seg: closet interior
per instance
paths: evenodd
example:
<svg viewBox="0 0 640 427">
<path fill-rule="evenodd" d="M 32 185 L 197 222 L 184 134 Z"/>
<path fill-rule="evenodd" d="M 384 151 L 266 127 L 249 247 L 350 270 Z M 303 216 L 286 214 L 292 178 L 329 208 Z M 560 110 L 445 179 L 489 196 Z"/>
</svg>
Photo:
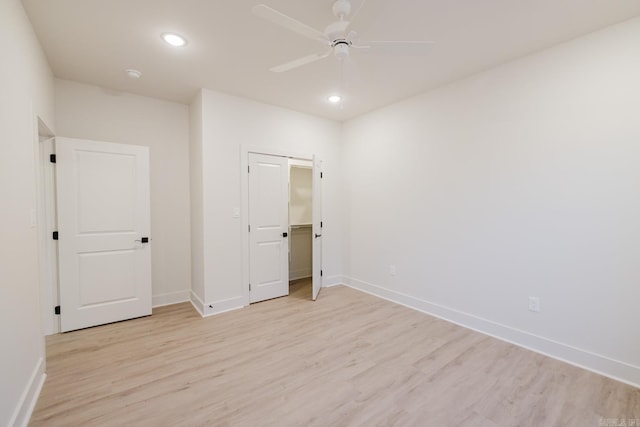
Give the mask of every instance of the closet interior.
<svg viewBox="0 0 640 427">
<path fill-rule="evenodd" d="M 290 281 L 312 277 L 312 161 L 289 159 L 289 166 L 289 277 Z M 311 280 L 308 285 L 311 286 Z"/>
</svg>

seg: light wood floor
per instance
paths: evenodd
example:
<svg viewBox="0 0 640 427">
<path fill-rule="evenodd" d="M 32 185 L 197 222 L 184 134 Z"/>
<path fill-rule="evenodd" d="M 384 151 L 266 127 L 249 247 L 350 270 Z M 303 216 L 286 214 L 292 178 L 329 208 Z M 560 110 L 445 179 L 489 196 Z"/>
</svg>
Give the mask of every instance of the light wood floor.
<svg viewBox="0 0 640 427">
<path fill-rule="evenodd" d="M 203 319 L 186 303 L 156 309 L 150 317 L 48 337 L 47 342 L 47 379 L 30 425 L 63 426 L 111 425 L 116 426 L 377 426 L 599 426 L 608 419 L 640 419 L 640 390 L 406 308 L 342 286 L 322 290 L 319 300 L 312 303 L 308 281 L 294 283 L 291 296 L 252 305 L 247 308 Z"/>
</svg>

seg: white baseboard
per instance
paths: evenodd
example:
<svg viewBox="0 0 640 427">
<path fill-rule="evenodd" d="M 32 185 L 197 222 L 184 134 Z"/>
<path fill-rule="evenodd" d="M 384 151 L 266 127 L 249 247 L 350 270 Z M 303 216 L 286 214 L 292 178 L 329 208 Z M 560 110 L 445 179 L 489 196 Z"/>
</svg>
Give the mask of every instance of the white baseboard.
<svg viewBox="0 0 640 427">
<path fill-rule="evenodd" d="M 343 283 L 350 287 L 433 316 L 539 353 L 611 378 L 633 386 L 640 388 L 640 367 L 616 360 L 514 328 L 450 308 L 440 305 L 349 277 L 344 277 Z"/>
<path fill-rule="evenodd" d="M 290 271 L 289 274 L 289 281 L 296 280 L 311 277 L 313 272 L 309 269 L 301 269 L 303 270 L 298 270 Z"/>
<path fill-rule="evenodd" d="M 167 293 L 155 295 L 152 296 L 152 308 L 159 307 L 174 304 L 190 301 L 190 295 L 191 291 L 189 289 L 185 289 L 185 290 Z"/>
<path fill-rule="evenodd" d="M 203 317 L 207 317 L 242 308 L 249 305 L 248 299 L 242 296 L 231 298 L 229 299 L 211 302 L 204 304 Z"/>
<path fill-rule="evenodd" d="M 344 280 L 343 276 L 337 275 L 333 276 L 329 276 L 325 278 L 324 278 L 322 287 L 328 288 L 329 287 L 340 285 L 344 284 Z"/>
<path fill-rule="evenodd" d="M 249 305 L 249 301 L 244 297 L 241 296 L 223 300 L 205 303 L 192 291 L 191 294 L 191 302 L 194 307 L 202 317 L 207 317 L 242 308 Z"/>
<path fill-rule="evenodd" d="M 190 300 L 192 304 L 198 313 L 203 317 L 205 316 L 203 314 L 204 310 L 204 305 L 203 301 L 199 298 L 199 296 L 192 291 L 191 292 L 190 296 L 191 296 Z"/>
<path fill-rule="evenodd" d="M 26 427 L 28 424 L 36 404 L 46 378 L 44 358 L 40 357 L 37 363 L 26 387 L 22 394 L 18 405 L 9 423 L 9 426 L 18 427 Z"/>
</svg>

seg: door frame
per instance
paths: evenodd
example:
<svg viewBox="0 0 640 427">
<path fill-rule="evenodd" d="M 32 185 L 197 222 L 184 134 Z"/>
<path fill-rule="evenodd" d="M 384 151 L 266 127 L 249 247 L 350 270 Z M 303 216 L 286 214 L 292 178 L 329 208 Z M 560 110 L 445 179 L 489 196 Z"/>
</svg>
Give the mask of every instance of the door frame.
<svg viewBox="0 0 640 427">
<path fill-rule="evenodd" d="M 290 150 L 242 144 L 240 147 L 241 199 L 240 213 L 241 223 L 241 243 L 242 283 L 241 285 L 243 302 L 245 306 L 250 305 L 249 284 L 250 273 L 249 250 L 249 233 L 248 229 L 249 223 L 249 200 L 248 157 L 249 153 L 262 154 L 296 159 L 313 161 L 314 154 L 295 152 Z"/>
<path fill-rule="evenodd" d="M 43 335 L 52 335 L 60 332 L 60 324 L 59 319 L 54 313 L 54 308 L 59 302 L 57 248 L 57 244 L 52 238 L 51 232 L 56 229 L 55 188 L 55 173 L 54 168 L 49 159 L 49 155 L 55 153 L 55 145 L 50 142 L 55 139 L 55 134 L 39 115 L 34 115 L 34 159 L 36 175 L 36 220 L 37 242 L 39 277 L 41 320 Z"/>
</svg>

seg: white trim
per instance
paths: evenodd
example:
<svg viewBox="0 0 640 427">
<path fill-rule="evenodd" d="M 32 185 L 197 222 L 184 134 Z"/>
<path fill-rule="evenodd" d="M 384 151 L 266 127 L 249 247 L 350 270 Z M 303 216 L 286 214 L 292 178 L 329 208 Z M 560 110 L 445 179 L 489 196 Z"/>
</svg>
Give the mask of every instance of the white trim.
<svg viewBox="0 0 640 427">
<path fill-rule="evenodd" d="M 249 200 L 248 187 L 249 183 L 248 170 L 249 164 L 248 157 L 249 149 L 241 144 L 240 151 L 240 161 L 241 167 L 240 171 L 241 179 L 241 258 L 242 296 L 247 299 L 250 299 L 249 286 L 250 275 L 249 256 L 249 234 L 248 230 L 249 222 L 248 213 L 249 205 Z"/>
<path fill-rule="evenodd" d="M 27 385 L 20 398 L 19 403 L 15 410 L 13 415 L 8 425 L 11 426 L 15 426 L 26 427 L 28 424 L 36 404 L 46 378 L 44 358 L 40 357 L 36 365 Z"/>
<path fill-rule="evenodd" d="M 496 338 L 570 364 L 636 387 L 640 388 L 640 366 L 636 366 L 585 350 L 581 349 L 524 331 L 501 324 L 447 307 L 394 291 L 356 279 L 344 276 L 344 284 L 352 288 L 407 307 L 442 319 L 458 325 Z"/>
<path fill-rule="evenodd" d="M 223 300 L 211 302 L 207 303 L 204 308 L 204 313 L 203 317 L 207 317 L 215 315 L 242 308 L 249 305 L 249 300 L 243 296 L 235 297 Z"/>
<path fill-rule="evenodd" d="M 240 296 L 218 301 L 206 303 L 203 302 L 198 295 L 191 291 L 191 296 L 190 301 L 196 310 L 203 318 L 242 308 L 249 305 L 249 301 L 248 297 Z"/>
<path fill-rule="evenodd" d="M 152 295 L 152 307 L 154 308 L 169 305 L 190 301 L 190 289 L 184 289 L 186 290 L 177 291 L 155 295 Z"/>
<path fill-rule="evenodd" d="M 57 229 L 55 208 L 56 204 L 55 175 L 55 166 L 49 162 L 49 155 L 55 152 L 54 135 L 45 122 L 37 115 L 33 115 L 34 119 L 34 146 L 36 177 L 36 193 L 37 197 L 36 204 L 38 251 L 41 321 L 44 335 L 50 335 L 60 332 L 59 319 L 54 313 L 54 307 L 59 304 L 58 291 L 57 243 L 51 239 L 51 232 Z"/>
<path fill-rule="evenodd" d="M 200 315 L 200 316 L 204 317 L 203 313 L 204 309 L 204 304 L 203 302 L 197 294 L 192 290 L 190 294 L 190 302 L 191 302 L 193 306 Z"/>
<path fill-rule="evenodd" d="M 313 276 L 312 275 L 311 269 L 307 268 L 303 269 L 302 269 L 291 271 L 290 270 L 289 277 L 289 281 L 297 280 L 305 278 L 309 278 Z"/>
<path fill-rule="evenodd" d="M 258 146 L 246 144 L 242 144 L 240 148 L 243 157 L 246 161 L 248 153 L 252 153 L 270 155 L 290 158 L 291 159 L 295 159 L 311 161 L 313 160 L 313 154 L 308 153 L 292 152 L 292 151 L 275 148 Z"/>
<path fill-rule="evenodd" d="M 323 284 L 322 287 L 326 288 L 335 286 L 342 285 L 346 282 L 344 282 L 344 277 L 339 275 L 334 275 L 336 276 L 331 276 L 324 278 Z"/>
</svg>

